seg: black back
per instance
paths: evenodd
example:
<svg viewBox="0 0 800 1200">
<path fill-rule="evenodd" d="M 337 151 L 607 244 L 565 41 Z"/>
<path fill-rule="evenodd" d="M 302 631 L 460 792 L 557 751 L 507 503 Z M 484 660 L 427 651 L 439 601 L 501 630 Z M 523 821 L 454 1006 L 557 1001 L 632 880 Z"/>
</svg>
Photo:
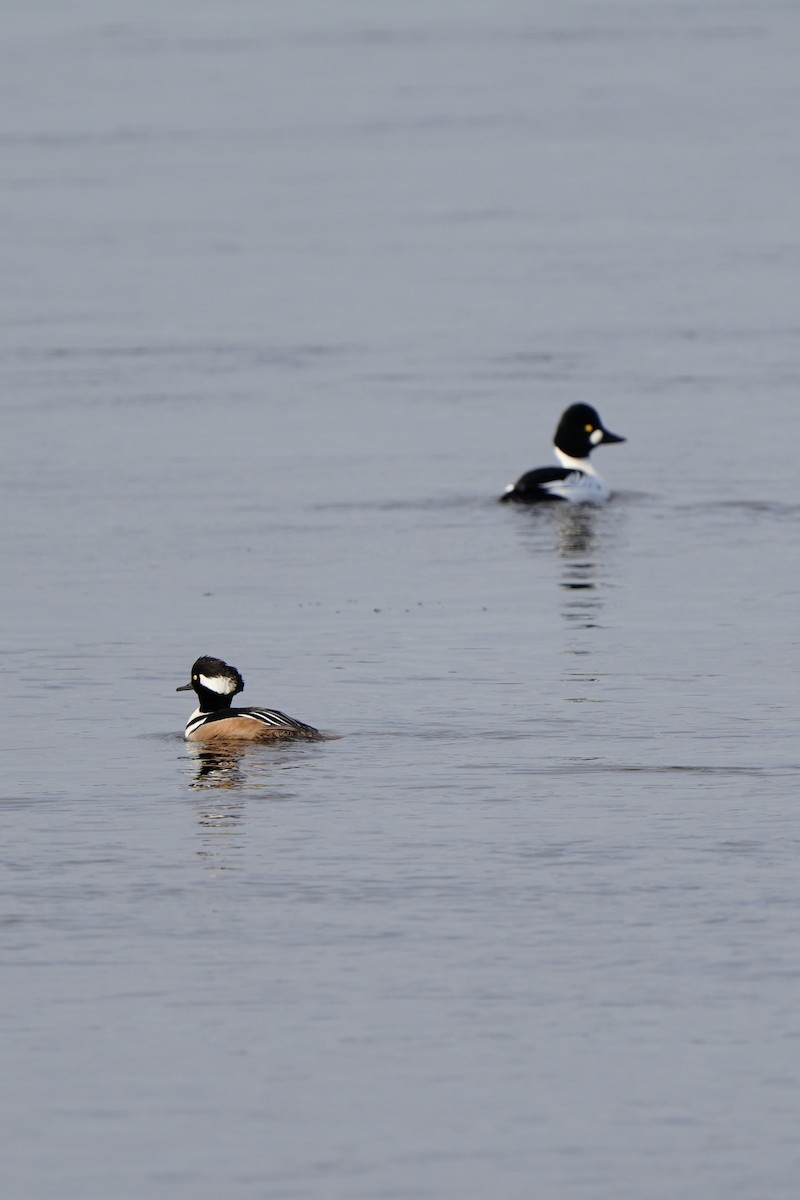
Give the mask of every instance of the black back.
<svg viewBox="0 0 800 1200">
<path fill-rule="evenodd" d="M 579 473 L 574 469 L 554 466 L 534 469 L 526 473 L 507 491 L 500 496 L 500 502 L 534 503 L 545 502 L 562 502 L 562 498 L 553 494 L 543 485 L 550 483 L 564 480 Z"/>
</svg>

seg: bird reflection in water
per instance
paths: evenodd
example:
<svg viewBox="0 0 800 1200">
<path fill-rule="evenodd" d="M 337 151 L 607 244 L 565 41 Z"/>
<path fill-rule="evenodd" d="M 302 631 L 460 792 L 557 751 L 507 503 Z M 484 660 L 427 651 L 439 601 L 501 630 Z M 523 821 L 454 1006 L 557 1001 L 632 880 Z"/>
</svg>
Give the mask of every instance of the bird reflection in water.
<svg viewBox="0 0 800 1200">
<path fill-rule="evenodd" d="M 527 548 L 538 561 L 556 551 L 555 576 L 560 591 L 558 611 L 567 632 L 560 651 L 566 658 L 563 674 L 566 700 L 571 703 L 598 703 L 596 686 L 603 676 L 598 657 L 599 644 L 594 631 L 600 629 L 609 569 L 606 552 L 614 525 L 610 520 L 610 506 L 599 507 L 559 503 L 535 507 L 520 523 L 520 531 Z"/>
<path fill-rule="evenodd" d="M 225 793 L 235 793 L 241 788 L 245 778 L 241 751 L 216 749 L 212 751 L 187 744 L 187 753 L 195 768 L 194 778 L 189 782 L 189 788 L 206 793 L 205 798 L 197 810 L 197 821 L 202 842 L 197 854 L 213 872 L 237 869 L 243 847 L 245 804 L 244 797 L 236 797 Z"/>
<path fill-rule="evenodd" d="M 560 584 L 561 588 L 573 594 L 566 598 L 562 608 L 562 615 L 569 624 L 586 629 L 595 628 L 601 605 L 597 589 L 596 521 L 598 513 L 589 506 L 563 506 L 555 512 L 557 531 L 557 549 L 563 563 Z"/>
<path fill-rule="evenodd" d="M 597 510 L 591 505 L 562 505 L 555 508 L 555 514 L 557 527 L 558 551 L 561 557 L 569 558 L 575 555 L 583 555 L 592 552 L 596 539 Z"/>
<path fill-rule="evenodd" d="M 283 748 L 234 743 L 226 747 L 217 746 L 213 750 L 187 742 L 186 749 L 189 761 L 194 766 L 194 775 L 187 785 L 194 791 L 203 793 L 202 799 L 198 796 L 197 819 L 203 846 L 198 852 L 211 870 L 237 870 L 244 845 L 246 806 L 248 802 L 292 799 L 293 793 L 285 787 L 287 778 L 283 773 L 292 766 L 291 760 L 284 759 Z"/>
<path fill-rule="evenodd" d="M 241 786 L 244 781 L 244 773 L 242 767 L 242 750 L 237 748 L 208 750 L 196 748 L 193 744 L 187 742 L 187 752 L 196 765 L 195 777 L 189 786 L 195 789 L 235 789 Z"/>
<path fill-rule="evenodd" d="M 594 640 L 586 637 L 586 632 L 600 628 L 599 618 L 602 607 L 601 594 L 598 589 L 597 510 L 588 506 L 559 508 L 556 514 L 558 535 L 557 548 L 562 562 L 560 586 L 565 593 L 561 606 L 561 614 L 570 632 L 562 649 L 568 660 L 564 677 L 568 690 L 565 699 L 572 703 L 594 703 L 599 699 L 593 689 L 601 677 L 593 660 Z"/>
</svg>

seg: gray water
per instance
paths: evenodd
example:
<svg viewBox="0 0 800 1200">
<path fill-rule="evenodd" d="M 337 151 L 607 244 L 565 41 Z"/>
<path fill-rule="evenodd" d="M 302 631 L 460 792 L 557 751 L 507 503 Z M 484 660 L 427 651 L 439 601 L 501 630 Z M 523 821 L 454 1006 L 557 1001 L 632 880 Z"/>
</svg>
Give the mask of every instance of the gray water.
<svg viewBox="0 0 800 1200">
<path fill-rule="evenodd" d="M 40 0 L 3 6 L 0 83 L 3 675 L 2 1194 L 15 1200 L 391 1198 L 542 1200 L 795 1199 L 800 1185 L 800 838 L 797 729 L 798 483 L 800 9 L 776 0 L 672 2 L 263 0 Z M 181 733 L 192 699 L 174 692 L 202 652 L 226 657 L 247 679 L 243 701 L 281 708 L 338 736 L 326 742 L 214 756 L 185 748 Z M 494 500 L 510 479 L 543 462 L 561 409 L 588 400 L 628 442 L 595 455 L 616 496 L 601 510 L 511 511 Z"/>
</svg>

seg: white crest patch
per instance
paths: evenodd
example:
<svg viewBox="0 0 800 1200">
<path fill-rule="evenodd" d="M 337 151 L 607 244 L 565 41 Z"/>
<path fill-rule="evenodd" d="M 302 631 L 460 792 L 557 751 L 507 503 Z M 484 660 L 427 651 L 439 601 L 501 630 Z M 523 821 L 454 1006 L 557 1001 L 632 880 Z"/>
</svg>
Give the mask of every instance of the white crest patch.
<svg viewBox="0 0 800 1200">
<path fill-rule="evenodd" d="M 210 677 L 200 674 L 199 679 L 200 684 L 207 689 L 221 695 L 229 695 L 235 692 L 237 686 L 236 681 L 226 676 L 218 676 Z"/>
<path fill-rule="evenodd" d="M 604 435 L 602 429 L 595 429 L 590 435 L 589 441 L 595 446 L 601 443 Z"/>
</svg>

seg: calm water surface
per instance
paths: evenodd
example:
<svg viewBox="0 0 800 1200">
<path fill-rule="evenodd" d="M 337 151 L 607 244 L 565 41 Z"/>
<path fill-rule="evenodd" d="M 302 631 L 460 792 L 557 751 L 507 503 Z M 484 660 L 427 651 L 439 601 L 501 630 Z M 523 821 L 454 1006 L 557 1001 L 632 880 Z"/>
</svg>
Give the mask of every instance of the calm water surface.
<svg viewBox="0 0 800 1200">
<path fill-rule="evenodd" d="M 797 1197 L 800 973 L 797 691 L 800 499 L 797 482 L 799 12 L 781 3 L 410 2 L 393 8 L 356 1 L 42 3 L 7 12 L 0 46 L 3 248 L 0 336 L 2 383 L 2 665 L 7 699 L 2 890 L 3 1196 L 28 1200 L 164 1197 L 707 1200 Z M 174 693 L 201 652 L 227 657 L 247 678 L 244 701 L 280 707 L 339 736 L 328 742 L 215 756 L 185 747 L 180 734 L 192 702 Z M 596 454 L 616 497 L 598 511 L 509 511 L 493 499 L 521 471 L 544 462 L 559 411 L 587 399 L 629 443 Z"/>
</svg>

